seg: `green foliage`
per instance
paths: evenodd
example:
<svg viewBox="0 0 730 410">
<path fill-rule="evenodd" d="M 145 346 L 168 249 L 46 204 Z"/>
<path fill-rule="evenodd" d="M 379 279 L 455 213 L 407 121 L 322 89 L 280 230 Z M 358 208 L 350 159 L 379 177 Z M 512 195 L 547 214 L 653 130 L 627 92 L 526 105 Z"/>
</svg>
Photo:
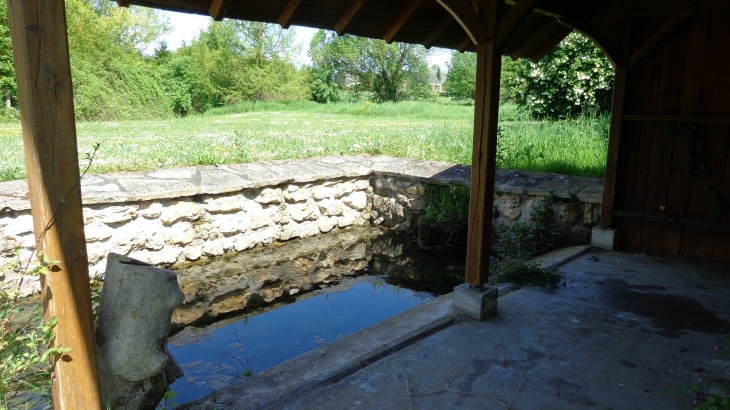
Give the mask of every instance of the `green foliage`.
<svg viewBox="0 0 730 410">
<path fill-rule="evenodd" d="M 12 47 L 10 35 L 8 16 L 8 7 L 6 1 L 0 1 L 0 102 L 4 108 L 6 96 L 9 94 L 13 102 L 17 101 L 17 89 L 15 81 L 14 69 L 12 57 Z M 3 113 L 3 109 L 0 109 L 0 123 L 9 115 L 7 113 Z"/>
<path fill-rule="evenodd" d="M 144 119 L 169 117 L 172 113 L 172 106 L 161 84 L 161 79 L 156 66 L 141 55 L 137 48 L 150 42 L 166 31 L 166 25 L 157 16 L 156 11 L 134 7 L 120 8 L 107 1 L 66 0 L 71 66 L 74 85 L 74 99 L 77 118 L 85 120 Z"/>
<path fill-rule="evenodd" d="M 447 65 L 448 71 L 444 85 L 444 91 L 450 96 L 455 99 L 474 100 L 475 96 L 476 67 L 477 59 L 476 53 L 469 52 L 461 53 L 454 51 L 452 54 L 451 59 Z"/>
<path fill-rule="evenodd" d="M 555 248 L 558 243 L 558 233 L 552 209 L 553 203 L 557 201 L 556 193 L 552 192 L 530 209 L 530 223 L 517 222 L 507 227 L 502 227 L 497 230 L 497 240 L 492 249 L 494 254 L 490 257 L 490 283 L 496 284 L 505 282 L 509 282 L 516 286 L 534 286 L 555 287 L 562 279 L 564 275 L 558 270 L 553 268 L 547 269 L 528 261 Z M 572 195 L 574 200 L 577 196 L 577 192 Z"/>
<path fill-rule="evenodd" d="M 564 39 L 559 46 L 537 63 L 533 63 L 525 59 L 519 59 L 515 61 L 503 60 L 503 85 L 509 98 L 513 98 L 516 103 L 534 116 L 541 117 L 564 118 L 586 112 L 610 112 L 614 71 L 606 57 L 589 39 L 578 33 L 574 32 Z"/>
<path fill-rule="evenodd" d="M 20 258 L 20 247 L 16 251 L 16 257 L 11 265 L 4 267 L 0 271 L 3 275 L 12 272 L 21 273 L 21 279 L 15 289 L 0 289 L 0 352 L 2 356 L 0 363 L 0 409 L 19 408 L 23 406 L 37 406 L 41 404 L 46 408 L 51 408 L 51 381 L 50 368 L 52 359 L 59 357 L 69 349 L 59 346 L 53 346 L 52 342 L 55 336 L 53 330 L 57 322 L 54 317 L 45 324 L 42 319 L 39 305 L 31 308 L 21 306 L 18 297 L 23 281 L 29 278 L 47 274 L 52 265 L 56 263 L 45 258 L 41 252 L 37 253 L 37 261 L 25 262 Z M 25 314 L 22 320 L 13 320 L 13 315 L 19 316 Z M 23 311 L 30 308 L 30 312 Z"/>
<path fill-rule="evenodd" d="M 179 112 L 191 109 L 202 112 L 214 107 L 233 104 L 248 100 L 281 101 L 307 99 L 309 92 L 306 72 L 298 71 L 286 57 L 293 53 L 294 29 L 283 30 L 278 26 L 262 23 L 225 20 L 213 24 L 188 46 L 178 50 L 177 59 L 172 59 L 168 65 L 174 65 L 167 76 L 172 89 L 176 91 Z"/>
<path fill-rule="evenodd" d="M 331 88 L 331 83 L 338 83 L 346 88 L 352 88 L 357 92 L 371 93 L 376 101 L 387 101 L 394 102 L 412 99 L 419 99 L 428 97 L 430 93 L 428 83 L 430 72 L 426 59 L 427 51 L 420 45 L 397 43 L 388 44 L 384 41 L 347 35 L 340 37 L 331 32 L 320 30 L 313 38 L 310 45 L 309 54 L 313 62 L 313 71 L 320 73 L 312 80 L 319 80 L 318 88 L 324 86 Z"/>
</svg>

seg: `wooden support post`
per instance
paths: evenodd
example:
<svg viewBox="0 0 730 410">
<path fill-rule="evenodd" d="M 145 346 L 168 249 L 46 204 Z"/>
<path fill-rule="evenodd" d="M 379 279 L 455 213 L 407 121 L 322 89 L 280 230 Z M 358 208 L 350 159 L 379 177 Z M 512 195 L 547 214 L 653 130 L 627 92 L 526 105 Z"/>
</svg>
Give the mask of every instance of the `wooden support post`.
<svg viewBox="0 0 730 410">
<path fill-rule="evenodd" d="M 470 209 L 469 213 L 466 269 L 466 282 L 472 285 L 480 286 L 488 282 L 489 272 L 493 202 L 496 165 L 496 157 L 501 61 L 501 54 L 494 40 L 477 45 L 477 71 L 474 128 L 471 181 Z M 489 38 L 494 39 L 498 20 L 504 3 L 500 0 L 480 0 L 479 15 L 487 25 Z"/>
<path fill-rule="evenodd" d="M 624 104 L 627 78 L 629 69 L 627 66 L 616 67 L 613 95 L 611 118 L 609 134 L 609 142 L 602 203 L 600 224 L 604 226 L 611 226 L 613 221 L 616 184 L 618 168 L 618 161 L 623 119 Z"/>
<path fill-rule="evenodd" d="M 81 200 L 79 166 L 64 2 L 56 0 L 7 0 L 25 155 L 35 236 L 46 257 L 56 263 L 49 274 L 42 278 L 42 294 L 45 320 L 57 316 L 56 337 L 53 343 L 71 349 L 53 364 L 53 400 L 55 410 L 97 410 L 101 408 L 89 286 L 88 267 Z"/>
<path fill-rule="evenodd" d="M 620 29 L 616 44 L 620 51 L 619 60 L 624 62 L 625 64 L 616 68 L 615 75 L 609 135 L 609 142 L 603 192 L 600 224 L 607 227 L 612 227 L 615 208 L 615 198 L 622 129 L 624 117 L 626 88 L 630 69 L 628 64 L 629 59 L 631 32 L 631 23 L 625 23 Z"/>
</svg>

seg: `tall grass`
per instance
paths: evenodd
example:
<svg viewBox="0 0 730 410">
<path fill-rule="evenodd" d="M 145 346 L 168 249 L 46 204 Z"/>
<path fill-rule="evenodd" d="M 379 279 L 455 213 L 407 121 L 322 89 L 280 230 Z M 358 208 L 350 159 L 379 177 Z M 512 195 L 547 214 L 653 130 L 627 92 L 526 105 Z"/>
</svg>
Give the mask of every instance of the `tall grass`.
<svg viewBox="0 0 730 410">
<path fill-rule="evenodd" d="M 411 102 L 376 104 L 368 102 L 329 104 L 324 105 L 305 101 L 287 103 L 249 102 L 212 110 L 205 114 L 155 121 L 77 122 L 79 150 L 81 157 L 100 141 L 101 146 L 91 172 L 135 171 L 194 165 L 210 165 L 343 154 L 381 154 L 415 159 L 443 161 L 466 164 L 471 162 L 474 107 L 442 101 L 436 102 Z M 564 173 L 573 175 L 602 176 L 605 164 L 608 118 L 599 116 L 553 122 L 537 121 L 522 116 L 514 106 L 506 105 L 500 108 L 501 121 L 498 165 L 502 168 Z M 21 131 L 19 122 L 0 123 L 0 181 L 25 178 Z"/>
</svg>

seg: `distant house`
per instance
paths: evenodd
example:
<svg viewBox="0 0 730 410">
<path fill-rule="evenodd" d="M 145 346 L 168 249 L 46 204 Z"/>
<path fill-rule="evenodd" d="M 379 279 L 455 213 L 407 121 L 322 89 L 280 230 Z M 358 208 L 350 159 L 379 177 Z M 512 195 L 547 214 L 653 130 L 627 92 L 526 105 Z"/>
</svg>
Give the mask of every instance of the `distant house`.
<svg viewBox="0 0 730 410">
<path fill-rule="evenodd" d="M 443 73 L 440 67 L 436 65 L 433 65 L 430 70 L 429 83 L 430 89 L 431 87 L 431 92 L 440 93 L 444 92 L 442 88 L 445 77 L 445 73 Z"/>
</svg>

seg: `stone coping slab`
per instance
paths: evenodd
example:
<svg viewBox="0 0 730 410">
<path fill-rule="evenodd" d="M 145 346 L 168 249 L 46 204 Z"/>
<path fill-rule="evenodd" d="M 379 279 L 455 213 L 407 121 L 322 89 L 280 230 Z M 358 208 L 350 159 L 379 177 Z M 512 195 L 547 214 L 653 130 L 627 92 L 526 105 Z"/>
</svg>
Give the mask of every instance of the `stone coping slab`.
<svg viewBox="0 0 730 410">
<path fill-rule="evenodd" d="M 291 183 L 304 183 L 330 179 L 376 175 L 403 177 L 433 184 L 469 186 L 471 167 L 444 162 L 414 160 L 386 156 L 355 155 L 272 161 L 244 164 L 232 164 L 217 166 L 204 166 L 163 169 L 140 172 L 127 172 L 86 175 L 82 181 L 83 204 L 122 203 L 175 198 L 206 194 L 212 195 Z M 571 191 L 580 191 L 579 200 L 591 203 L 601 203 L 603 179 L 509 170 L 497 170 L 495 187 L 499 192 L 543 196 L 553 189 L 559 197 L 568 198 Z M 0 212 L 24 211 L 30 209 L 27 181 L 19 180 L 0 183 Z"/>
</svg>

